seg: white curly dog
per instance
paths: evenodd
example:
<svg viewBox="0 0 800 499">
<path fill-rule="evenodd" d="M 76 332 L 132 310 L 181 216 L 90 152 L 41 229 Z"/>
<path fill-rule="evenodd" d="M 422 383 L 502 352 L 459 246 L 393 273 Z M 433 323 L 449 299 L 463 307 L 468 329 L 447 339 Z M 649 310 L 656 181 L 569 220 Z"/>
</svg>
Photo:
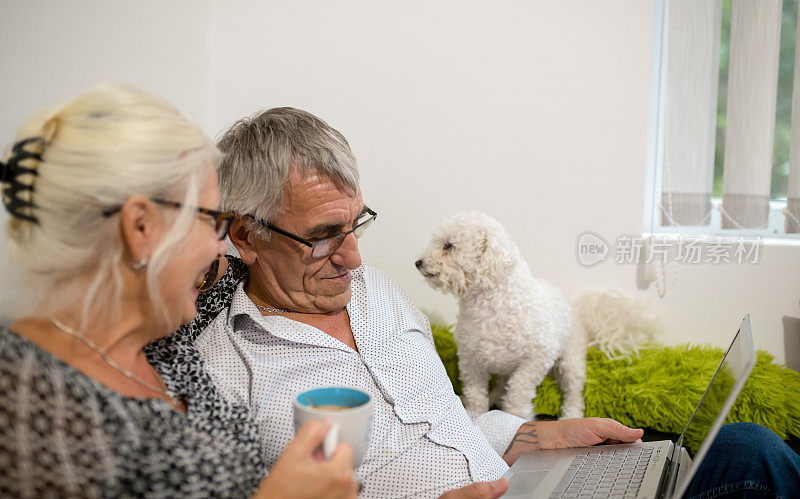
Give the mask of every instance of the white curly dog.
<svg viewBox="0 0 800 499">
<path fill-rule="evenodd" d="M 582 417 L 584 412 L 583 390 L 585 386 L 587 338 L 569 303 L 558 289 L 546 281 L 533 278 L 517 247 L 502 225 L 484 213 L 469 212 L 457 214 L 445 220 L 435 233 L 430 244 L 416 265 L 431 286 L 456 296 L 460 302 L 454 338 L 457 344 L 464 403 L 467 409 L 482 413 L 490 408 L 488 388 L 490 373 L 495 375 L 495 389 L 491 395 L 492 403 L 498 401 L 502 410 L 530 420 L 536 415 L 532 403 L 537 387 L 548 373 L 553 374 L 562 391 L 561 419 Z"/>
</svg>

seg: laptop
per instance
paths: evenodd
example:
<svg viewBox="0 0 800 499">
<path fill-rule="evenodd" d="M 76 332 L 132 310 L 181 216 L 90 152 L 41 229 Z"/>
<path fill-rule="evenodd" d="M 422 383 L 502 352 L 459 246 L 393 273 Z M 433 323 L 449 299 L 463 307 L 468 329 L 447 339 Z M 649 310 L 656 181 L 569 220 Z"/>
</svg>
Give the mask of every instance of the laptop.
<svg viewBox="0 0 800 499">
<path fill-rule="evenodd" d="M 570 497 L 657 498 L 681 498 L 711 445 L 755 364 L 756 358 L 749 314 L 744 319 L 698 404 L 679 438 L 674 444 L 670 440 L 661 441 L 528 452 L 521 455 L 506 474 L 510 485 L 505 497 L 565 498 Z M 702 443 L 692 460 L 683 445 L 687 435 Z"/>
</svg>

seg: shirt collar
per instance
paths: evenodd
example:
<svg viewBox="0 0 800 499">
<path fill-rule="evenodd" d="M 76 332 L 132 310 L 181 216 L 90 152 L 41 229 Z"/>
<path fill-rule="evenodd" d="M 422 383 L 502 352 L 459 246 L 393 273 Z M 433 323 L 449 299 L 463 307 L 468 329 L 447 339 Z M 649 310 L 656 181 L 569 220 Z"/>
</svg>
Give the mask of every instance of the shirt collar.
<svg viewBox="0 0 800 499">
<path fill-rule="evenodd" d="M 244 289 L 245 281 L 237 283 L 228 312 L 227 325 L 232 328 L 235 318 L 240 315 L 245 315 L 257 322 L 255 319 L 262 316 L 259 310 L 247 295 Z"/>
<path fill-rule="evenodd" d="M 228 330 L 236 335 L 238 325 L 241 330 L 242 320 L 246 324 L 254 325 L 265 333 L 293 342 L 339 349 L 356 353 L 353 349 L 333 337 L 310 325 L 277 315 L 263 316 L 260 311 L 250 299 L 244 289 L 244 281 L 238 284 L 233 295 L 226 322 Z M 350 314 L 350 306 L 348 302 L 347 309 Z"/>
</svg>

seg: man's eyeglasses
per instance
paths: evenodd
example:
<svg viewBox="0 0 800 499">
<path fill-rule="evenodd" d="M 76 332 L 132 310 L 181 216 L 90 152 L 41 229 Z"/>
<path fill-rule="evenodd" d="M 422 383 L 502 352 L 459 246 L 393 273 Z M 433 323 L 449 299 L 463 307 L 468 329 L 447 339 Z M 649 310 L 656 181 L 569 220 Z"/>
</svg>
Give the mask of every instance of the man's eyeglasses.
<svg viewBox="0 0 800 499">
<path fill-rule="evenodd" d="M 278 227 L 268 222 L 256 218 L 252 215 L 247 215 L 247 217 L 257 221 L 259 224 L 268 229 L 312 248 L 311 255 L 312 258 L 322 258 L 329 255 L 337 250 L 343 243 L 345 239 L 349 234 L 353 233 L 356 238 L 360 238 L 366 230 L 377 217 L 377 213 L 369 208 L 365 206 L 362 214 L 353 229 L 313 242 Z"/>
<path fill-rule="evenodd" d="M 207 215 L 213 218 L 215 223 L 214 227 L 217 236 L 220 240 L 224 239 L 233 220 L 234 216 L 228 213 L 197 207 L 195 209 L 197 213 Z M 182 208 L 183 204 L 178 202 L 160 199 L 150 199 L 156 203 L 175 208 Z M 123 206 L 117 206 L 105 209 L 102 213 L 105 218 L 113 215 L 121 210 Z"/>
</svg>

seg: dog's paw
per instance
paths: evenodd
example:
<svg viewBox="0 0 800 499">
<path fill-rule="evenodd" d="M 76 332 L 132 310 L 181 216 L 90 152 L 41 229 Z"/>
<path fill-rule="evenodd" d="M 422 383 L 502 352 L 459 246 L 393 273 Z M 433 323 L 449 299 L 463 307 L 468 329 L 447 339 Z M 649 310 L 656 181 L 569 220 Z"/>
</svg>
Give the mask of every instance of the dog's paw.
<svg viewBox="0 0 800 499">
<path fill-rule="evenodd" d="M 535 420 L 535 412 L 533 409 L 532 404 L 528 403 L 529 404 L 505 404 L 501 405 L 501 409 L 505 412 L 515 415 L 529 421 Z"/>
<path fill-rule="evenodd" d="M 462 395 L 462 401 L 465 409 L 481 414 L 485 413 L 489 411 L 489 403 L 488 398 L 479 400 L 470 399 Z"/>
<path fill-rule="evenodd" d="M 584 412 L 582 408 L 566 408 L 562 407 L 561 413 L 558 419 L 560 420 L 580 418 L 584 418 Z"/>
<path fill-rule="evenodd" d="M 489 411 L 489 398 L 486 389 L 477 388 L 477 387 L 464 386 L 463 390 L 462 401 L 466 409 L 472 411 L 479 413 L 484 413 Z"/>
</svg>

